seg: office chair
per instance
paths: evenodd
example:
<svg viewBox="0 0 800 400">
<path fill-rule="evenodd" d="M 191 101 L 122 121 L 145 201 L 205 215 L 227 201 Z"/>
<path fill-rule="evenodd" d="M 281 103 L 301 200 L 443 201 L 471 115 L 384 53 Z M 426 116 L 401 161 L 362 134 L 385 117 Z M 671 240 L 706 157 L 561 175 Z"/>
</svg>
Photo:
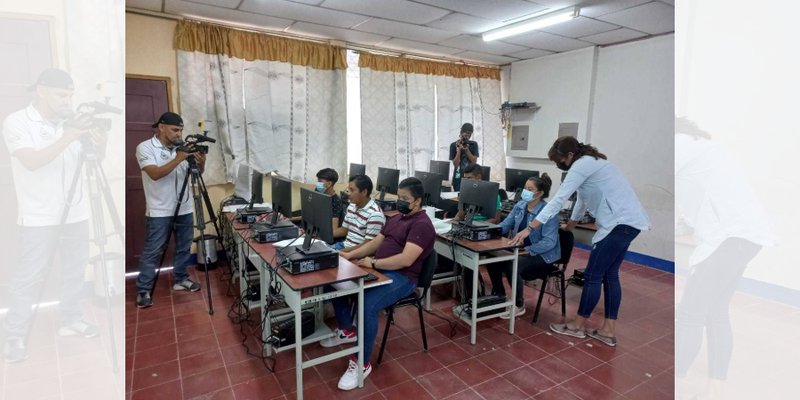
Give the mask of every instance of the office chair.
<svg viewBox="0 0 800 400">
<path fill-rule="evenodd" d="M 560 229 L 558 230 L 561 254 L 560 259 L 552 264 L 553 269 L 541 277 L 542 283 L 532 322 L 533 323 L 537 322 L 538 317 L 548 281 L 552 278 L 557 278 L 560 284 L 561 292 L 561 304 L 562 316 L 566 316 L 565 287 L 565 272 L 569 262 L 574 245 L 574 236 L 572 232 Z"/>
<path fill-rule="evenodd" d="M 399 307 L 414 306 L 418 309 L 419 320 L 424 350 L 428 351 L 427 340 L 423 316 L 423 302 L 430 287 L 437 264 L 437 253 L 433 251 L 423 262 L 422 268 L 418 279 L 417 288 L 422 289 L 421 293 L 415 290 L 411 294 L 404 298 L 399 300 L 394 304 L 386 308 L 387 316 L 387 320 L 377 362 L 378 367 L 381 363 L 390 327 L 394 323 L 393 314 L 394 310 Z"/>
</svg>

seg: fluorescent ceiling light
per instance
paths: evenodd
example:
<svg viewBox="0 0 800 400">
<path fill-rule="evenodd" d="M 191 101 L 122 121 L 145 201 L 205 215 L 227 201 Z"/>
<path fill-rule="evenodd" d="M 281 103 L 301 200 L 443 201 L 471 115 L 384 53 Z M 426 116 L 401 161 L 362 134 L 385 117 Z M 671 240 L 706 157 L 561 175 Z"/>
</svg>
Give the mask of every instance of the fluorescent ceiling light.
<svg viewBox="0 0 800 400">
<path fill-rule="evenodd" d="M 491 41 L 527 32 L 567 21 L 577 17 L 579 14 L 579 7 L 573 6 L 556 11 L 540 15 L 513 23 L 487 32 L 482 35 L 484 41 Z"/>
</svg>

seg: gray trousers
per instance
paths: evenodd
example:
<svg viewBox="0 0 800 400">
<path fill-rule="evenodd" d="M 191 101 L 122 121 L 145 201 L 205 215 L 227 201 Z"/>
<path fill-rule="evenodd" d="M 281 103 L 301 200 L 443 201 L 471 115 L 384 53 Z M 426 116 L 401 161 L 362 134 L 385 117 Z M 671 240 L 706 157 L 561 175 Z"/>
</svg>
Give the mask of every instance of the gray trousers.
<svg viewBox="0 0 800 400">
<path fill-rule="evenodd" d="M 61 268 L 61 285 L 59 302 L 62 324 L 66 325 L 80 319 L 82 314 L 79 303 L 85 269 L 89 260 L 89 221 L 83 221 L 60 226 L 32 227 L 18 227 L 17 244 L 17 257 L 13 266 L 9 294 L 9 310 L 3 322 L 2 329 L 7 337 L 25 337 L 34 317 L 33 305 L 38 302 L 42 287 L 47 277 L 54 270 L 49 266 L 58 264 Z"/>
</svg>

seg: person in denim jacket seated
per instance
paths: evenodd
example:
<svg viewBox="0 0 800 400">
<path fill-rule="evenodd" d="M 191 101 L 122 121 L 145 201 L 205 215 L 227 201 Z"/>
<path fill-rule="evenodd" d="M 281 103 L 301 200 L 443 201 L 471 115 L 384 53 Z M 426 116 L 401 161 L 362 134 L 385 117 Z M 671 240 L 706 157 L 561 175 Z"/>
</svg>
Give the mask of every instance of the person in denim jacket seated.
<svg viewBox="0 0 800 400">
<path fill-rule="evenodd" d="M 516 317 L 525 314 L 523 292 L 523 281 L 539 279 L 556 269 L 552 264 L 560 258 L 560 247 L 558 231 L 559 225 L 557 218 L 553 218 L 537 229 L 533 230 L 524 242 L 524 249 L 528 254 L 521 254 L 518 258 L 518 276 L 516 288 Z M 505 219 L 499 224 L 504 235 L 508 234 L 512 237 L 529 225 L 547 203 L 543 199 L 548 197 L 553 182 L 545 172 L 541 177 L 532 177 L 527 180 L 519 200 Z M 501 278 L 504 272 L 510 285 L 513 262 L 506 262 L 496 266 L 489 266 L 487 270 L 491 280 L 493 289 L 492 293 L 498 295 L 505 296 L 505 289 Z M 510 315 L 510 310 L 499 316 L 504 319 L 508 319 Z"/>
</svg>

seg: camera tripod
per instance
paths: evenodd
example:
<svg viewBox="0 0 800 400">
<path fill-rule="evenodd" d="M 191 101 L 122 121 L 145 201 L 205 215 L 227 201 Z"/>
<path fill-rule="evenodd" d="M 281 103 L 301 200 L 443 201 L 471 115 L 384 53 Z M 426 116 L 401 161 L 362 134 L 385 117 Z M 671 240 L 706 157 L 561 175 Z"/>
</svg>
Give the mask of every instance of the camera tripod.
<svg viewBox="0 0 800 400">
<path fill-rule="evenodd" d="M 124 245 L 124 230 L 111 194 L 106 176 L 102 166 L 98 161 L 98 155 L 91 140 L 85 134 L 79 139 L 82 146 L 82 152 L 76 167 L 57 229 L 56 237 L 60 238 L 62 228 L 66 223 L 78 185 L 78 181 L 82 176 L 81 172 L 85 172 L 89 195 L 93 241 L 99 250 L 99 260 L 101 268 L 111 352 L 112 369 L 115 374 L 119 371 L 110 298 L 108 270 L 106 265 L 107 259 L 106 246 L 108 237 L 118 235 Z M 108 210 L 114 229 L 112 233 L 106 233 L 104 218 L 103 200 Z M 45 268 L 47 278 L 54 261 L 57 248 L 52 250 Z M 26 334 L 25 343 L 30 335 L 39 306 L 34 309 L 30 325 Z M 43 282 L 39 292 L 37 303 L 40 303 L 47 282 Z"/>
<path fill-rule="evenodd" d="M 200 233 L 200 241 L 198 241 L 198 263 L 203 265 L 206 277 L 206 286 L 208 293 L 208 312 L 211 316 L 214 314 L 210 288 L 210 281 L 208 265 L 209 261 L 204 247 L 202 251 L 203 256 L 201 261 L 199 258 L 201 251 L 201 246 L 205 245 L 204 241 L 205 235 L 205 226 L 211 223 L 215 228 L 217 241 L 221 241 L 221 235 L 214 209 L 208 194 L 206 186 L 194 156 L 190 156 L 186 159 L 189 165 L 187 172 L 183 180 L 167 238 L 168 242 L 174 230 L 176 222 L 181 206 L 181 200 L 184 197 L 190 178 L 193 201 L 195 219 L 196 225 L 193 226 L 198 229 Z M 159 268 L 156 271 L 151 290 L 151 298 L 159 278 L 161 269 L 160 267 L 163 263 L 167 252 L 167 246 L 164 247 L 159 264 Z M 204 202 L 209 212 L 211 221 L 206 223 L 203 209 Z"/>
</svg>

